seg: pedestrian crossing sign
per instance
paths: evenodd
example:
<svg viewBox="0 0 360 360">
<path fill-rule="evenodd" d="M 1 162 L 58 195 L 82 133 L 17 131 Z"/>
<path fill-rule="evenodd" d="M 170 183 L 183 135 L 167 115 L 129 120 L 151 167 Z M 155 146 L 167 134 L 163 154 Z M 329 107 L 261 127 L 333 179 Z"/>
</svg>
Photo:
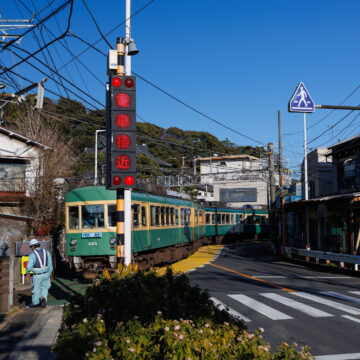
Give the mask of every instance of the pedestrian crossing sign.
<svg viewBox="0 0 360 360">
<path fill-rule="evenodd" d="M 289 102 L 289 112 L 298 112 L 302 113 L 313 112 L 315 111 L 315 105 L 310 95 L 303 82 L 300 82 L 297 87 L 294 93 Z"/>
</svg>

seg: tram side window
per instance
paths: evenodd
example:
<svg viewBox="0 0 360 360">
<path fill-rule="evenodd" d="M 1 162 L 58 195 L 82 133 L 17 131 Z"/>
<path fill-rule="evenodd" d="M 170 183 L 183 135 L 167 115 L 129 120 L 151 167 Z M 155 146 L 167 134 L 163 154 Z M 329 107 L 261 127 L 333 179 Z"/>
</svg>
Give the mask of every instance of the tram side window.
<svg viewBox="0 0 360 360">
<path fill-rule="evenodd" d="M 166 225 L 170 225 L 170 209 L 168 206 L 166 209 Z"/>
<path fill-rule="evenodd" d="M 216 214 L 216 220 L 217 224 L 221 224 L 221 214 Z"/>
<path fill-rule="evenodd" d="M 210 215 L 208 212 L 206 215 L 206 224 L 210 224 Z"/>
<path fill-rule="evenodd" d="M 83 205 L 82 208 L 82 228 L 86 229 L 91 228 L 103 228 L 104 226 L 104 205 L 99 204 L 97 205 Z"/>
<path fill-rule="evenodd" d="M 154 206 L 150 206 L 151 220 L 151 226 L 156 226 L 156 207 Z"/>
<path fill-rule="evenodd" d="M 140 205 L 136 204 L 135 204 L 131 207 L 133 207 L 133 225 L 134 227 L 138 227 L 139 225 L 139 219 Z"/>
<path fill-rule="evenodd" d="M 69 229 L 79 229 L 79 210 L 78 206 L 71 206 L 69 207 L 68 208 L 69 227 Z"/>
<path fill-rule="evenodd" d="M 191 223 L 191 209 L 187 209 L 186 211 L 187 211 L 186 221 L 186 225 L 189 225 L 190 227 Z"/>
<path fill-rule="evenodd" d="M 141 220 L 142 226 L 146 226 L 146 207 L 142 206 L 141 209 Z"/>
<path fill-rule="evenodd" d="M 212 220 L 212 224 L 215 224 L 215 214 L 212 214 L 211 216 Z"/>
<path fill-rule="evenodd" d="M 165 225 L 165 207 L 161 207 L 161 224 L 162 226 Z"/>
<path fill-rule="evenodd" d="M 231 224 L 234 224 L 234 216 L 232 213 L 231 218 Z"/>
<path fill-rule="evenodd" d="M 175 224 L 178 225 L 179 223 L 179 214 L 178 209 L 175 209 Z"/>
<path fill-rule="evenodd" d="M 230 222 L 230 216 L 228 213 L 226 216 L 226 223 L 229 224 Z"/>
<path fill-rule="evenodd" d="M 108 227 L 115 227 L 116 225 L 116 205 L 108 205 Z"/>
<path fill-rule="evenodd" d="M 170 208 L 170 221 L 171 225 L 174 225 L 174 208 Z"/>
<path fill-rule="evenodd" d="M 159 226 L 160 224 L 160 206 L 156 206 L 156 225 Z"/>
<path fill-rule="evenodd" d="M 185 209 L 181 208 L 181 225 L 184 225 L 185 223 Z"/>
<path fill-rule="evenodd" d="M 222 214 L 221 224 L 222 222 L 222 224 L 226 224 L 226 215 L 224 214 Z"/>
</svg>

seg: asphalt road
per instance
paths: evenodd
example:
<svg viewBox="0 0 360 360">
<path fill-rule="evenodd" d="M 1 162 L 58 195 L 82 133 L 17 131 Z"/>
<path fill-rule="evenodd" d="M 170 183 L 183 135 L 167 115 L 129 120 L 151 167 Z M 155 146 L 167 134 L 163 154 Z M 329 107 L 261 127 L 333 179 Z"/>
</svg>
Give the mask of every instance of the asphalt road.
<svg viewBox="0 0 360 360">
<path fill-rule="evenodd" d="M 227 305 L 233 313 L 244 319 L 249 329 L 254 330 L 260 327 L 265 329 L 263 336 L 271 345 L 275 349 L 282 340 L 289 343 L 296 342 L 299 346 L 310 345 L 312 354 L 319 360 L 333 360 L 360 359 L 360 277 L 338 274 L 333 272 L 314 269 L 301 265 L 284 261 L 268 255 L 263 244 L 239 244 L 227 246 L 213 262 L 191 272 L 190 277 L 192 284 L 197 284 L 203 289 L 207 289 L 216 302 Z"/>
</svg>

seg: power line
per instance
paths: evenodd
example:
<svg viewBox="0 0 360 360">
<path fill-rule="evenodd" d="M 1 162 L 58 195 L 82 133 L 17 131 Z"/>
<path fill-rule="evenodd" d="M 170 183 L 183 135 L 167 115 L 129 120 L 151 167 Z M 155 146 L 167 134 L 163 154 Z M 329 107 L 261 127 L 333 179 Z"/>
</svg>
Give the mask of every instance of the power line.
<svg viewBox="0 0 360 360">
<path fill-rule="evenodd" d="M 35 56 L 38 53 L 42 51 L 52 44 L 61 39 L 65 37 L 70 27 L 70 22 L 72 14 L 73 6 L 73 0 L 70 0 L 70 10 L 68 20 L 67 28 L 65 32 L 63 34 L 49 42 L 39 49 L 33 53 L 27 56 L 29 57 L 24 58 L 19 62 L 6 70 L 7 71 L 11 70 L 15 67 L 21 64 L 26 61 L 30 58 Z M 1 73 L 0 74 L 1 76 L 5 71 Z M 0 51 L 0 52 L 4 50 L 4 48 Z"/>
<path fill-rule="evenodd" d="M 21 36 L 22 38 L 30 32 L 33 31 L 43 23 L 45 22 L 53 16 L 64 9 L 70 2 L 72 7 L 73 0 L 68 0 L 65 2 L 57 8 L 47 16 L 31 28 L 23 33 Z M 12 45 L 18 40 L 16 39 L 10 41 L 0 49 L 0 53 L 7 48 Z"/>
<path fill-rule="evenodd" d="M 186 103 L 168 92 L 164 90 L 150 81 L 146 79 L 140 75 L 132 71 L 133 74 L 142 80 L 158 90 L 171 98 L 176 101 L 188 108 L 202 116 L 215 123 L 237 134 L 259 144 L 264 145 L 262 142 L 246 135 L 234 129 L 233 129 L 226 125 L 198 110 L 194 107 Z"/>
<path fill-rule="evenodd" d="M 339 105 L 340 106 L 346 102 L 360 87 L 360 84 L 354 88 L 346 98 L 342 100 Z M 337 110 L 335 109 L 328 113 L 318 121 L 307 128 L 310 129 L 312 128 L 321 122 L 330 115 Z M 289 136 L 290 136 L 302 133 L 302 131 L 296 131 L 298 132 L 290 133 L 285 133 L 282 135 Z"/>
</svg>

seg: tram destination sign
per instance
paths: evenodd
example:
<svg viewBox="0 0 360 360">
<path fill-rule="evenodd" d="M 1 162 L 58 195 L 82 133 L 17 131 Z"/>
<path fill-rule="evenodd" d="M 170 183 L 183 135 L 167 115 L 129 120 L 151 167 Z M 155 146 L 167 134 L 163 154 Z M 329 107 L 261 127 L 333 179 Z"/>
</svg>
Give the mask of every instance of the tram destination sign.
<svg viewBox="0 0 360 360">
<path fill-rule="evenodd" d="M 100 238 L 102 237 L 102 233 L 100 232 L 96 232 L 92 233 L 82 233 L 81 237 L 84 238 Z"/>
</svg>

